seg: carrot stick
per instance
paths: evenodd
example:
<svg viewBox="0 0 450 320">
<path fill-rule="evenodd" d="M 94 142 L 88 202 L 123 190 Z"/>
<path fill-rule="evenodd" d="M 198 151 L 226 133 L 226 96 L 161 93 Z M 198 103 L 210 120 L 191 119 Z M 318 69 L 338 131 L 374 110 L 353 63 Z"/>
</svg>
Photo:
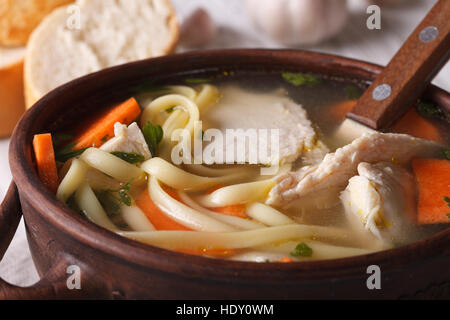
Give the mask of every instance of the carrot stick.
<svg viewBox="0 0 450 320">
<path fill-rule="evenodd" d="M 136 205 L 142 210 L 153 225 L 157 230 L 170 230 L 189 231 L 193 231 L 172 219 L 159 209 L 149 196 L 148 190 L 145 190 L 136 200 Z M 171 193 L 168 194 L 172 195 Z"/>
<path fill-rule="evenodd" d="M 420 115 L 415 108 L 411 108 L 408 112 L 393 125 L 391 129 L 395 132 L 409 134 L 416 137 L 431 140 L 440 143 L 442 142 L 442 139 L 438 129 L 431 122 Z"/>
<path fill-rule="evenodd" d="M 414 173 L 416 177 L 419 193 L 419 197 L 417 211 L 417 222 L 420 224 L 450 223 L 450 219 L 447 215 L 450 211 L 449 203 L 445 199 L 445 197 L 450 197 L 450 189 L 449 185 L 450 181 L 450 161 L 437 159 L 414 159 L 412 163 Z"/>
<path fill-rule="evenodd" d="M 337 121 L 343 121 L 346 117 L 346 116 L 355 106 L 357 102 L 357 100 L 346 100 L 331 106 L 328 110 L 328 113 L 331 118 Z"/>
<path fill-rule="evenodd" d="M 290 263 L 295 261 L 294 260 L 286 256 L 281 259 L 276 262 L 286 263 Z"/>
<path fill-rule="evenodd" d="M 41 180 L 50 190 L 56 194 L 58 187 L 58 178 L 57 167 L 55 159 L 55 154 L 53 146 L 52 138 L 51 134 L 40 134 L 34 136 L 33 143 L 34 152 L 39 176 Z"/>
<path fill-rule="evenodd" d="M 135 98 L 130 98 L 130 99 L 118 105 L 97 117 L 84 129 L 82 134 L 75 140 L 75 144 L 72 150 L 78 150 L 94 146 L 99 147 L 105 143 L 108 138 L 112 138 L 114 135 L 114 124 L 118 122 L 129 125 L 140 116 L 141 110 Z"/>
</svg>

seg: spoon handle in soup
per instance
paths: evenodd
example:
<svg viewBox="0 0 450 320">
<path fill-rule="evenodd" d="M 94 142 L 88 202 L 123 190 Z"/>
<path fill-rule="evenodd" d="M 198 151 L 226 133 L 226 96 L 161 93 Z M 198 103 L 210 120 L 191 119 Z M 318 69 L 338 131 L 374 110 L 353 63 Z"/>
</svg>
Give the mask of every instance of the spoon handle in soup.
<svg viewBox="0 0 450 320">
<path fill-rule="evenodd" d="M 346 116 L 376 130 L 387 129 L 397 119 L 403 115 L 406 111 L 421 95 L 434 77 L 448 60 L 450 52 L 450 0 L 439 0 L 403 45 L 384 70 L 377 77 L 371 85 L 360 98 L 352 111 Z"/>
</svg>

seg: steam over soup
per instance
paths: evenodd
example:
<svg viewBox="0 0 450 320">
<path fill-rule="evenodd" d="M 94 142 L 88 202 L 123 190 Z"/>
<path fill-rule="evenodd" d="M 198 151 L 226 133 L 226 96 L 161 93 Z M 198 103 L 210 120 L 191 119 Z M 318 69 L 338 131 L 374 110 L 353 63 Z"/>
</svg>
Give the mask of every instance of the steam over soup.
<svg viewBox="0 0 450 320">
<path fill-rule="evenodd" d="M 287 72 L 280 76 L 265 77 L 257 75 L 243 79 L 238 76 L 207 83 L 201 79 L 187 79 L 191 86 L 181 85 L 148 88 L 148 91 L 95 115 L 74 134 L 69 132 L 35 135 L 34 146 L 38 171 L 42 180 L 56 195 L 58 199 L 96 224 L 126 237 L 152 245 L 189 254 L 226 259 L 260 262 L 287 262 L 337 258 L 365 254 L 413 242 L 445 229 L 450 221 L 450 163 L 448 115 L 435 106 L 421 102 L 392 127 L 393 134 L 369 131 L 348 144 L 341 146 L 335 135 L 346 114 L 352 107 L 363 89 L 356 83 Z M 438 111 L 426 115 L 427 108 L 434 108 Z"/>
</svg>

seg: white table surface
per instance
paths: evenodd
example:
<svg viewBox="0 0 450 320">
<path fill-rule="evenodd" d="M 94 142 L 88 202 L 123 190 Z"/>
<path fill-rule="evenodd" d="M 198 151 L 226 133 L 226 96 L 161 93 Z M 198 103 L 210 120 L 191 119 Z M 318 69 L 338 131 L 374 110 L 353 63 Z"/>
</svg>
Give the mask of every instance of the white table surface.
<svg viewBox="0 0 450 320">
<path fill-rule="evenodd" d="M 319 46 L 305 48 L 310 50 L 337 54 L 385 65 L 400 47 L 402 43 L 414 29 L 432 6 L 437 0 L 407 0 L 405 5 L 393 8 L 382 9 L 382 29 L 371 31 L 366 28 L 367 14 L 354 6 L 348 25 L 337 37 Z M 200 6 L 208 10 L 220 28 L 218 36 L 207 48 L 265 47 L 270 48 L 279 48 L 280 46 L 262 35 L 249 23 L 242 0 L 172 0 L 181 20 L 196 8 Z M 31 259 L 26 239 L 24 226 L 22 222 L 10 247 L 0 265 L 0 276 L 11 283 L 24 286 L 30 285 L 39 280 Z M 0 140 L 0 199 L 3 199 L 11 180 L 11 176 L 8 163 L 8 139 Z M 434 83 L 450 91 L 450 65 L 447 65 L 436 78 Z M 354 2 L 360 2 L 363 0 L 350 0 Z"/>
</svg>

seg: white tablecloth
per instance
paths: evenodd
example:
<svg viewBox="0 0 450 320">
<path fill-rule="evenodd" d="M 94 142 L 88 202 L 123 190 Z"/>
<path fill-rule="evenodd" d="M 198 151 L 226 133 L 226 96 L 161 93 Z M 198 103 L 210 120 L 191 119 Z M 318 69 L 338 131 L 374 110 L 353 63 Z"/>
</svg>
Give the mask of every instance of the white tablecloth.
<svg viewBox="0 0 450 320">
<path fill-rule="evenodd" d="M 402 43 L 414 29 L 435 2 L 435 0 L 407 0 L 405 5 L 394 8 L 387 8 L 382 10 L 382 29 L 373 31 L 366 29 L 367 14 L 363 11 L 354 8 L 348 25 L 337 37 L 319 46 L 307 48 L 309 50 L 332 53 L 373 62 L 385 65 L 400 47 Z M 214 42 L 210 44 L 208 48 L 266 47 L 275 48 L 281 47 L 255 30 L 248 19 L 242 0 L 172 0 L 181 20 L 196 8 L 200 6 L 208 10 L 220 28 L 220 32 Z M 24 286 L 31 285 L 39 279 L 34 267 L 30 255 L 26 239 L 23 222 L 21 223 L 14 239 L 0 266 L 0 276 L 13 283 Z M 11 179 L 7 156 L 9 140 L 0 140 L 0 199 L 3 199 Z M 434 83 L 450 91 L 450 65 L 447 65 L 436 78 Z"/>
</svg>

